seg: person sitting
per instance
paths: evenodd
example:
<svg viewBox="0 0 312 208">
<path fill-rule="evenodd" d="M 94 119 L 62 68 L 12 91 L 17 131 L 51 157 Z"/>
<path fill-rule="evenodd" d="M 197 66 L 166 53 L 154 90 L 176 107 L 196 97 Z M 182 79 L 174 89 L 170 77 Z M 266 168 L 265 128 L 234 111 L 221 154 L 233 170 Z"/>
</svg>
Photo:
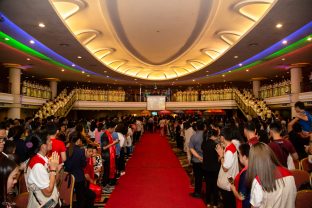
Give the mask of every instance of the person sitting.
<svg viewBox="0 0 312 208">
<path fill-rule="evenodd" d="M 295 106 L 296 116 L 294 120 L 298 121 L 299 123 L 302 127 L 302 131 L 305 136 L 305 137 L 309 137 L 309 135 L 312 131 L 312 118 L 311 114 L 307 111 L 305 109 L 304 103 L 299 101 L 295 103 Z"/>
<path fill-rule="evenodd" d="M 12 192 L 14 187 L 18 180 L 19 173 L 19 169 L 17 164 L 12 160 L 1 154 L 0 155 L 0 204 L 0 208 L 9 208 L 13 205 L 10 201 L 8 195 Z"/>
<path fill-rule="evenodd" d="M 250 202 L 253 207 L 266 208 L 268 207 L 273 208 L 295 208 L 296 191 L 297 192 L 294 178 L 289 171 L 280 164 L 274 153 L 269 146 L 263 143 L 259 142 L 251 147 L 249 154 L 248 168 L 246 177 L 247 179 L 247 185 L 251 187 Z"/>
<path fill-rule="evenodd" d="M 52 149 L 52 143 L 46 131 L 42 131 L 38 133 L 40 134 L 32 135 L 30 139 L 25 145 L 29 148 L 28 150 L 31 154 L 26 173 L 26 181 L 27 187 L 30 193 L 27 207 L 30 208 L 44 206 L 46 203 L 53 204 L 49 207 L 54 207 L 58 205 L 59 201 L 59 194 L 56 187 L 56 176 L 60 168 L 58 167 L 59 163 L 59 157 L 57 153 L 53 152 L 51 157 L 49 160 L 46 156 L 48 152 Z"/>
</svg>

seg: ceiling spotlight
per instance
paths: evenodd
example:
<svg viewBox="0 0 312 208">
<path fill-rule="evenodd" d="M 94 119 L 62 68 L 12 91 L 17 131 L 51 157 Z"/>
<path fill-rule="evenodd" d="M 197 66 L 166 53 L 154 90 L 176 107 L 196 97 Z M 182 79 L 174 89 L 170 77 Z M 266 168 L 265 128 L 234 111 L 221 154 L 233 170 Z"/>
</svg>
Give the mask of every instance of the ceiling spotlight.
<svg viewBox="0 0 312 208">
<path fill-rule="evenodd" d="M 28 58 L 25 60 L 29 61 L 32 59 Z"/>
<path fill-rule="evenodd" d="M 72 63 L 72 67 L 75 67 L 77 65 L 73 64 Z"/>
<path fill-rule="evenodd" d="M 224 73 L 222 76 L 223 77 L 225 77 Z"/>
<path fill-rule="evenodd" d="M 194 78 L 192 81 L 195 82 Z"/>
<path fill-rule="evenodd" d="M 45 24 L 43 23 L 39 23 L 38 26 L 42 28 L 46 27 L 45 26 Z"/>
<path fill-rule="evenodd" d="M 35 44 L 35 41 L 34 40 L 30 40 L 29 43 L 31 44 Z"/>
<path fill-rule="evenodd" d="M 83 58 L 81 56 L 77 56 L 78 60 L 79 59 Z"/>
<path fill-rule="evenodd" d="M 4 39 L 5 41 L 9 41 L 10 39 L 6 37 Z"/>
<path fill-rule="evenodd" d="M 86 71 L 82 71 L 83 75 L 85 72 Z"/>
<path fill-rule="evenodd" d="M 233 71 L 230 71 L 232 70 L 228 71 L 230 73 Z"/>
<path fill-rule="evenodd" d="M 107 71 L 104 71 L 104 73 L 107 73 Z"/>
<path fill-rule="evenodd" d="M 285 58 L 280 59 L 283 61 L 285 61 Z"/>
<path fill-rule="evenodd" d="M 282 28 L 284 26 L 280 23 L 278 23 L 277 25 L 276 23 L 276 28 Z"/>
<path fill-rule="evenodd" d="M 64 72 L 66 70 L 63 69 L 60 71 Z"/>
<path fill-rule="evenodd" d="M 205 76 L 210 76 L 208 74 Z"/>
<path fill-rule="evenodd" d="M 288 43 L 287 40 L 283 40 L 282 43 L 284 45 L 286 45 Z"/>
<path fill-rule="evenodd" d="M 106 77 L 109 78 L 108 74 Z"/>
<path fill-rule="evenodd" d="M 239 65 L 240 67 L 244 65 L 242 64 L 241 62 Z"/>
<path fill-rule="evenodd" d="M 246 69 L 246 72 L 249 72 L 249 69 Z"/>
<path fill-rule="evenodd" d="M 133 79 L 136 81 L 138 79 Z"/>
<path fill-rule="evenodd" d="M 209 71 L 205 71 L 208 73 L 209 73 Z"/>
<path fill-rule="evenodd" d="M 88 77 L 90 77 L 89 73 L 87 76 Z"/>
<path fill-rule="evenodd" d="M 310 41 L 312 40 L 312 37 L 308 37 L 307 40 Z"/>
<path fill-rule="evenodd" d="M 235 55 L 237 56 L 234 56 L 235 60 L 236 59 L 240 56 Z"/>
</svg>

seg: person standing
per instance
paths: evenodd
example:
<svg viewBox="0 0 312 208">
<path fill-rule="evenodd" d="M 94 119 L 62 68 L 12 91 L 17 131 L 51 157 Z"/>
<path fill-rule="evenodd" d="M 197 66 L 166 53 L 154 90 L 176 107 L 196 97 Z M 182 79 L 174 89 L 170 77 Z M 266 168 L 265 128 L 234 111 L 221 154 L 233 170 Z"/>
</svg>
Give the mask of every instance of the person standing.
<svg viewBox="0 0 312 208">
<path fill-rule="evenodd" d="M 103 176 L 103 180 L 102 184 L 104 188 L 104 191 L 109 192 L 110 192 L 109 188 L 114 185 L 114 181 L 116 172 L 116 165 L 115 161 L 116 153 L 116 145 L 119 141 L 118 139 L 114 141 L 112 135 L 115 129 L 116 124 L 113 122 L 107 122 L 106 125 L 107 128 L 101 137 L 101 144 L 102 156 L 104 171 Z"/>
<path fill-rule="evenodd" d="M 291 174 L 286 168 L 282 167 L 274 153 L 269 146 L 265 144 L 260 142 L 252 146 L 250 150 L 249 157 L 248 167 L 247 172 L 247 185 L 251 187 L 250 202 L 253 207 L 266 208 L 268 207 L 273 208 L 295 208 L 296 191 L 297 192 L 294 178 Z"/>
<path fill-rule="evenodd" d="M 221 190 L 222 199 L 224 207 L 225 208 L 235 208 L 235 199 L 234 195 L 231 190 L 230 185 L 229 178 L 233 178 L 232 179 L 236 176 L 239 171 L 238 161 L 237 150 L 234 144 L 231 142 L 232 138 L 232 129 L 228 127 L 226 127 L 222 130 L 221 134 L 221 138 L 220 139 L 223 146 L 225 146 L 225 149 L 222 148 L 221 144 L 217 144 L 216 150 L 219 156 L 221 163 L 220 171 L 219 171 L 217 183 L 218 186 Z"/>
<path fill-rule="evenodd" d="M 202 145 L 203 157 L 203 166 L 204 174 L 206 185 L 206 199 L 207 207 L 212 206 L 216 208 L 218 204 L 218 189 L 217 184 L 218 174 L 220 167 L 220 163 L 217 152 L 215 150 L 218 143 L 217 144 L 218 137 L 218 133 L 217 131 L 213 129 L 208 129 L 204 137 Z"/>
<path fill-rule="evenodd" d="M 194 192 L 190 195 L 195 198 L 200 198 L 201 196 L 202 185 L 203 173 L 202 165 L 203 159 L 203 154 L 201 146 L 202 146 L 203 139 L 205 126 L 203 122 L 199 120 L 196 124 L 197 130 L 195 134 L 190 138 L 190 141 L 189 146 L 192 157 L 191 159 L 195 181 L 195 185 Z"/>
</svg>

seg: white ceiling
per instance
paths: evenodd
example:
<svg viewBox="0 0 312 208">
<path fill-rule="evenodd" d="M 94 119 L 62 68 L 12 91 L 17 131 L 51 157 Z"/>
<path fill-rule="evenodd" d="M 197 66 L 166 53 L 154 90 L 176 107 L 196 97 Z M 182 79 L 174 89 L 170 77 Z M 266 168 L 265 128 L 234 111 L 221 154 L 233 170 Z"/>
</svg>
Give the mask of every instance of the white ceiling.
<svg viewBox="0 0 312 208">
<path fill-rule="evenodd" d="M 174 0 L 170 1 L 160 0 L 118 0 L 112 1 L 92 0 L 50 0 L 55 8 L 64 6 L 63 11 L 58 10 L 61 19 L 48 1 L 32 0 L 19 1 L 1 0 L 0 5 L 0 11 L 30 34 L 53 50 L 77 64 L 92 71 L 103 74 L 102 77 L 91 77 L 73 72 L 62 72 L 58 67 L 44 63 L 40 60 L 32 59 L 32 66 L 27 71 L 43 78 L 54 77 L 64 80 L 70 80 L 126 84 L 176 84 L 191 84 L 195 81 L 201 83 L 228 81 L 246 81 L 256 77 L 271 77 L 284 72 L 276 66 L 281 65 L 281 59 L 274 60 L 264 66 L 257 66 L 248 73 L 244 72 L 234 72 L 223 77 L 219 76 L 211 78 L 204 76 L 237 64 L 261 51 L 290 34 L 312 20 L 311 12 L 312 0 L 281 0 L 277 1 L 265 0 L 229 0 L 219 1 L 197 0 L 192 1 L 184 0 Z M 8 47 L 1 47 L 0 62 L 17 62 L 23 65 L 30 64 L 25 60 L 27 55 L 21 53 L 14 55 L 16 51 Z M 312 49 L 310 47 L 288 57 L 284 64 L 290 64 L 296 62 L 312 62 Z M 261 16 L 265 13 L 265 9 L 270 9 L 271 2 L 276 3 L 267 15 L 261 21 Z M 39 21 L 46 23 L 46 28 L 42 29 L 37 26 Z M 283 28 L 278 30 L 274 27 L 277 22 L 283 23 Z M 248 46 L 254 42 L 257 46 Z M 82 60 L 76 57 L 83 56 Z"/>
</svg>

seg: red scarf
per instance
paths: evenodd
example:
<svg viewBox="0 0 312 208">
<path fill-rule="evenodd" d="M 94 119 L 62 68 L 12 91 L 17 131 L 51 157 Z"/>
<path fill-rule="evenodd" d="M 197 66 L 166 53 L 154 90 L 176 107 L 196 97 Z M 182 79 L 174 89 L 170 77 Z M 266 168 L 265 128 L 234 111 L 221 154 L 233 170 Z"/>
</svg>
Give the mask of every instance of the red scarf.
<svg viewBox="0 0 312 208">
<path fill-rule="evenodd" d="M 109 147 L 110 161 L 110 166 L 109 177 L 110 179 L 114 179 L 115 178 L 116 168 L 115 160 L 116 152 L 116 147 L 117 146 L 113 145 Z M 105 132 L 105 134 L 108 136 L 109 144 L 112 144 L 114 141 L 111 134 L 107 129 Z"/>
<path fill-rule="evenodd" d="M 247 171 L 247 166 L 245 167 L 237 174 L 235 178 L 234 183 L 235 186 L 237 191 L 239 191 L 239 185 L 241 174 L 245 171 Z M 242 208 L 242 202 L 241 200 L 236 198 L 236 208 Z"/>
</svg>

